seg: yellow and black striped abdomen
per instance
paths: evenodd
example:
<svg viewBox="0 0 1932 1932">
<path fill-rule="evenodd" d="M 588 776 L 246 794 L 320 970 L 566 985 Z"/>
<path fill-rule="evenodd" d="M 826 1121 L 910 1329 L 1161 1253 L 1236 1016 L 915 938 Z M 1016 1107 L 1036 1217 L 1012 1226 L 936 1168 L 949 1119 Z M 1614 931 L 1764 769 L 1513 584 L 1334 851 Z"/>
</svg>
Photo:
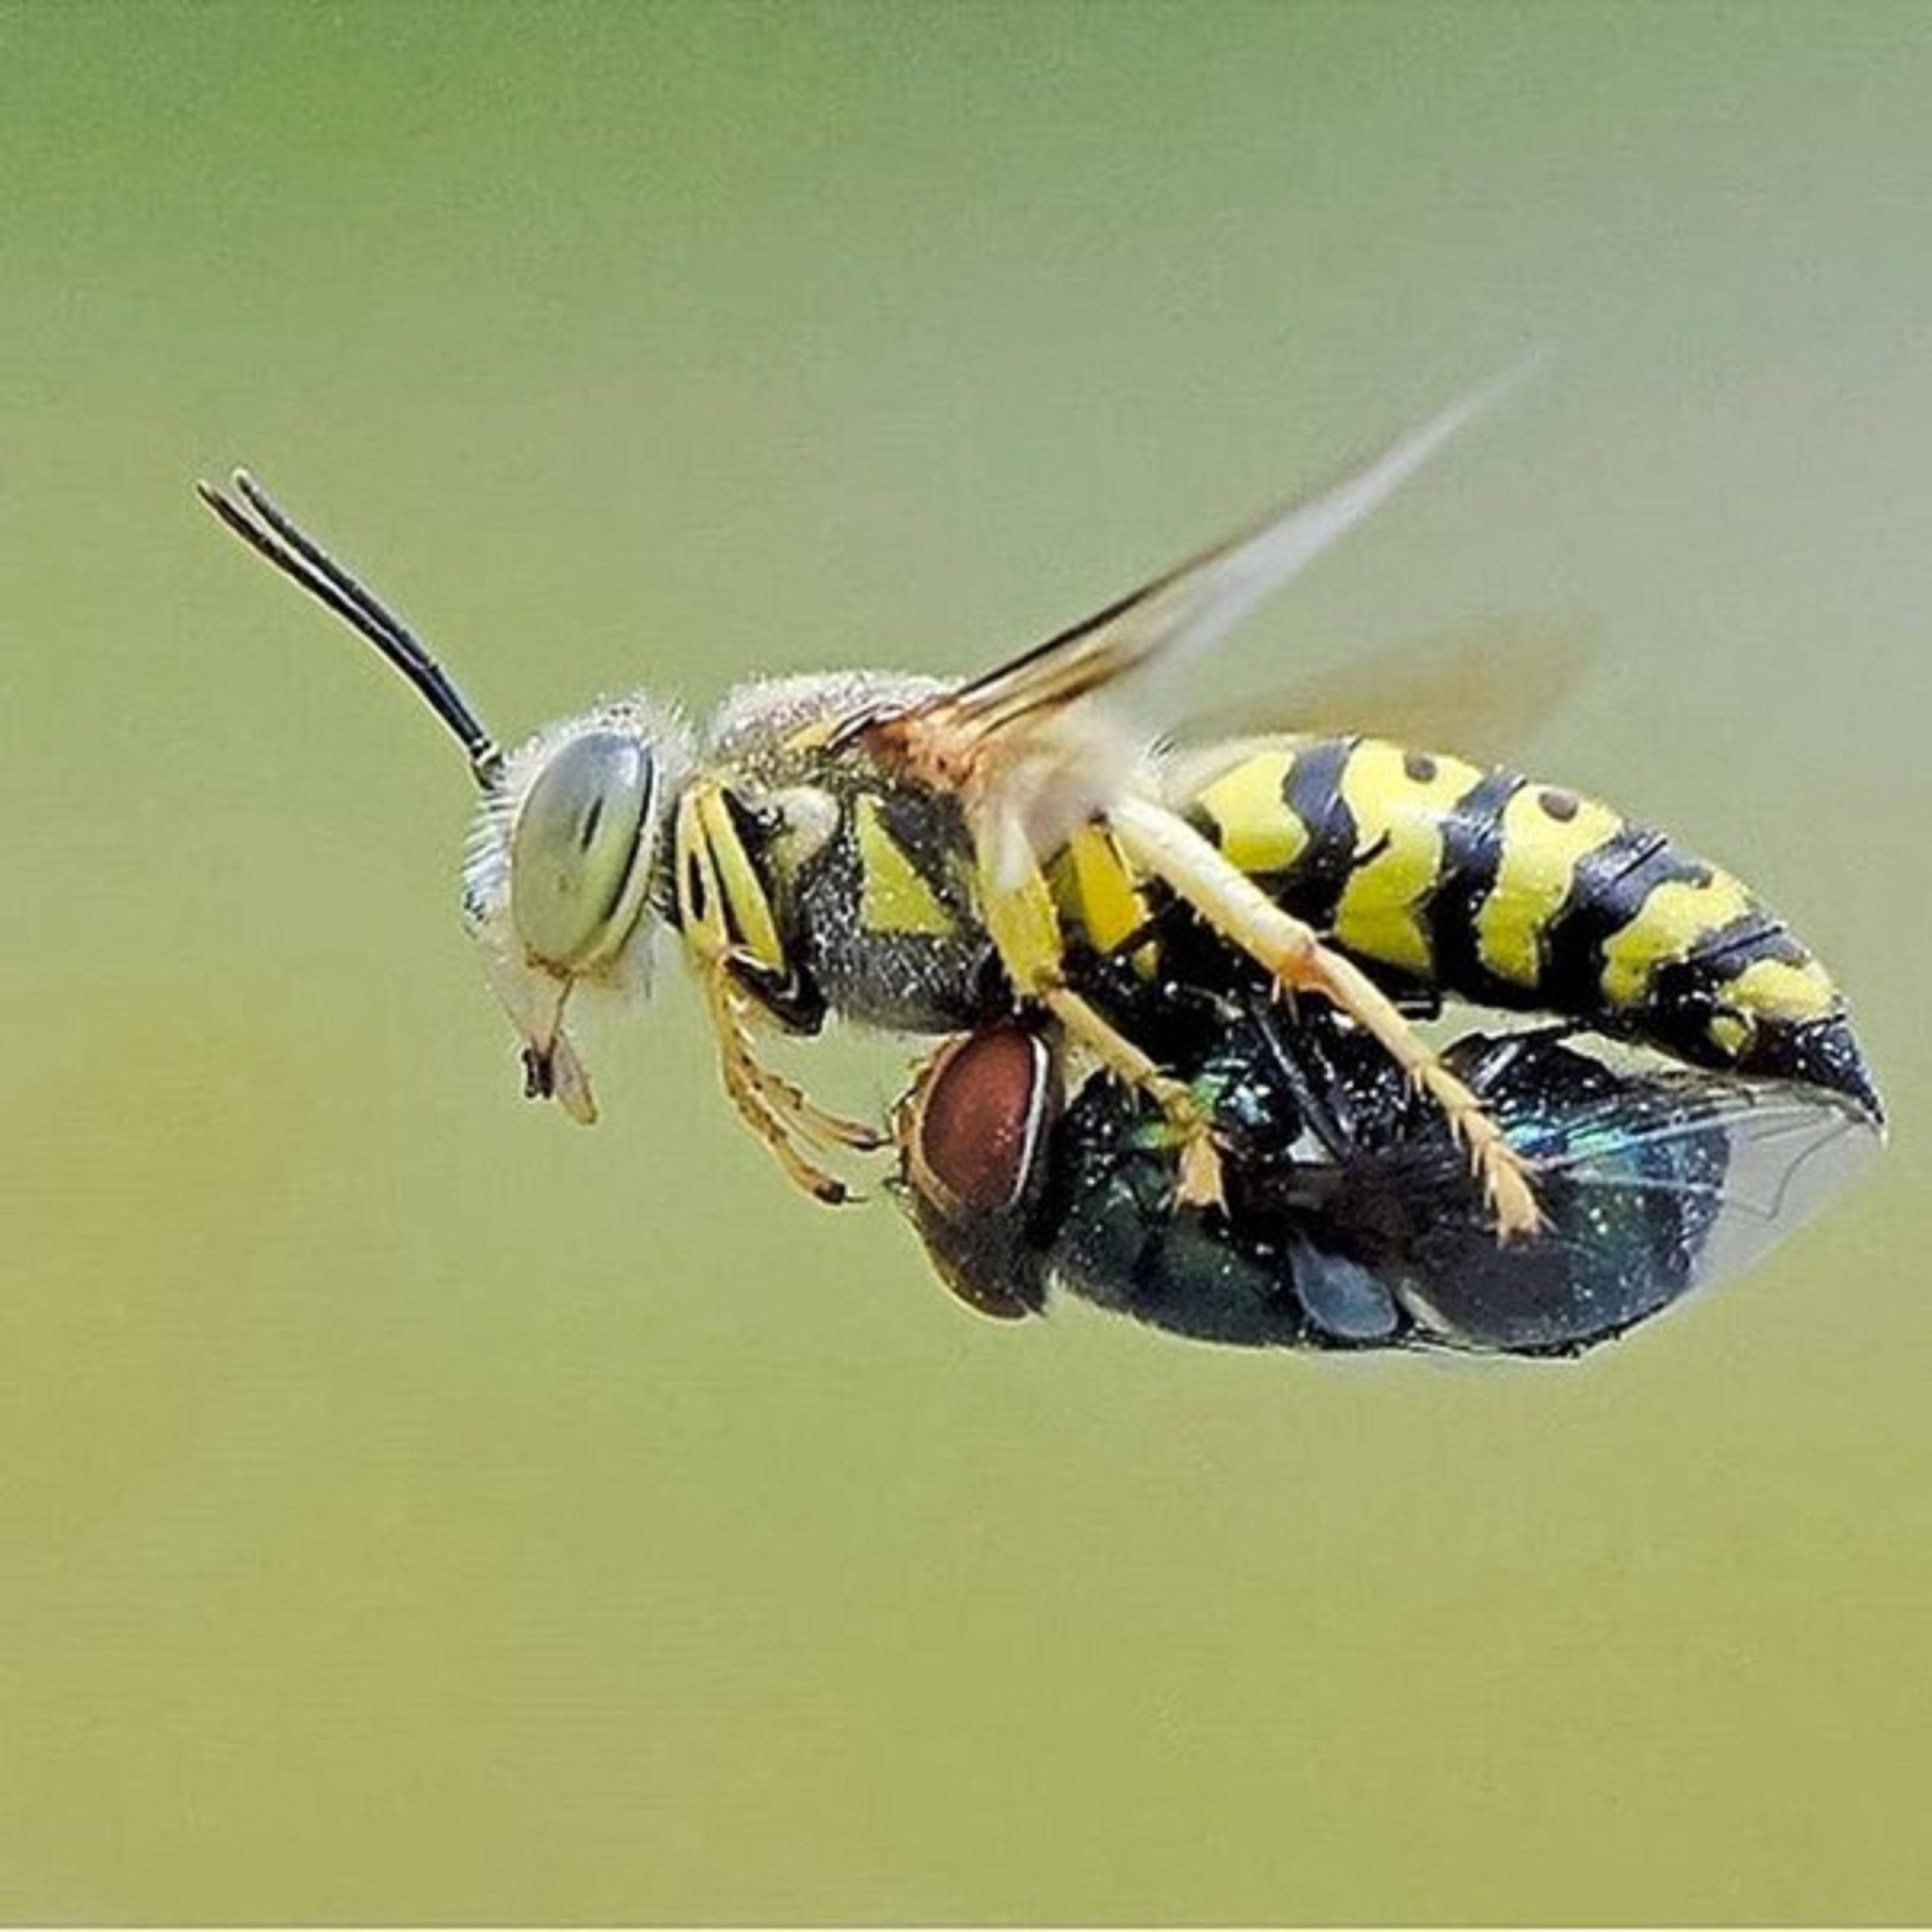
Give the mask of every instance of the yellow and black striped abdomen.
<svg viewBox="0 0 1932 1932">
<path fill-rule="evenodd" d="M 1196 754 L 1176 766 L 1170 802 L 1293 914 L 1315 926 L 1396 989 L 1420 988 L 1511 1009 L 1547 1011 L 1654 1046 L 1692 1063 L 1804 1080 L 1846 1094 L 1876 1118 L 1880 1105 L 1837 990 L 1820 963 L 1737 879 L 1598 802 L 1520 776 L 1364 737 L 1258 740 L 1216 755 Z"/>
</svg>

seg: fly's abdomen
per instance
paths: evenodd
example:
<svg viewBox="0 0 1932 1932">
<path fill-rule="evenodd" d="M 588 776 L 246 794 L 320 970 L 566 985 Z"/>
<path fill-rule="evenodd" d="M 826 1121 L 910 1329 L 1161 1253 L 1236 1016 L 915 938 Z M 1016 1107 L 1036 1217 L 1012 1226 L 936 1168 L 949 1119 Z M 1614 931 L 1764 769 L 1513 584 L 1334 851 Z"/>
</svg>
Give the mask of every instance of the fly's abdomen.
<svg viewBox="0 0 1932 1932">
<path fill-rule="evenodd" d="M 1399 988 L 1420 987 L 1513 1009 L 1549 1011 L 1652 1045 L 1693 1064 L 1802 1080 L 1846 1095 L 1876 1120 L 1880 1105 L 1837 989 L 1821 964 L 1784 923 L 1733 877 L 1597 802 L 1521 777 L 1368 738 L 1259 740 L 1226 759 L 1178 770 L 1175 806 L 1288 910 Z"/>
</svg>

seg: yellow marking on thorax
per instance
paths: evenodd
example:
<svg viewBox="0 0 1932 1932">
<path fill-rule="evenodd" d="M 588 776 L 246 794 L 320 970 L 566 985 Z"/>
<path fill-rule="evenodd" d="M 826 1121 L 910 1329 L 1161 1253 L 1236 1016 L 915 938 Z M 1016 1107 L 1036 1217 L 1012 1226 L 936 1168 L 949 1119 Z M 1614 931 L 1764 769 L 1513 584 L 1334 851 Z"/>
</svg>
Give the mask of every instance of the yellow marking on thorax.
<svg viewBox="0 0 1932 1932">
<path fill-rule="evenodd" d="M 1828 974 L 1817 960 L 1808 958 L 1800 964 L 1767 958 L 1752 962 L 1723 988 L 1720 996 L 1724 1004 L 1756 1016 L 1789 1022 L 1800 1022 L 1828 1017 L 1837 1009 L 1837 993 Z"/>
<path fill-rule="evenodd" d="M 1544 970 L 1544 936 L 1569 897 L 1580 862 L 1622 830 L 1621 816 L 1599 802 L 1527 784 L 1508 800 L 1499 821 L 1500 853 L 1495 881 L 1474 920 L 1479 958 L 1497 976 L 1528 988 L 1538 986 Z M 1563 817 L 1552 812 L 1546 800 L 1559 800 Z"/>
<path fill-rule="evenodd" d="M 1232 864 L 1251 875 L 1276 873 L 1291 867 L 1310 842 L 1310 830 L 1285 801 L 1285 786 L 1296 756 L 1292 748 L 1258 750 L 1200 790 L 1193 801 L 1208 813 L 1214 826 L 1216 844 Z"/>
<path fill-rule="evenodd" d="M 1426 976 L 1433 968 L 1432 954 L 1420 910 L 1442 874 L 1444 818 L 1484 776 L 1478 768 L 1450 757 L 1423 758 L 1380 740 L 1364 740 L 1351 752 L 1341 775 L 1340 790 L 1357 825 L 1358 853 L 1375 853 L 1349 877 L 1336 905 L 1333 932 L 1341 943 L 1362 956 Z"/>
<path fill-rule="evenodd" d="M 1655 886 L 1632 921 L 1604 944 L 1601 984 L 1606 1000 L 1612 1009 L 1628 1009 L 1642 1004 L 1657 970 L 1664 964 L 1686 958 L 1700 940 L 1750 910 L 1751 898 L 1741 883 L 1728 874 L 1716 871 L 1703 884 L 1672 880 Z"/>
<path fill-rule="evenodd" d="M 956 931 L 956 921 L 884 823 L 878 799 L 864 793 L 854 802 L 854 820 L 862 881 L 860 919 L 866 930 L 879 934 L 947 935 Z"/>
<path fill-rule="evenodd" d="M 1061 910 L 1097 952 L 1110 952 L 1123 944 L 1146 924 L 1149 912 L 1136 875 L 1112 836 L 1101 826 L 1087 824 L 1076 830 L 1052 863 L 1048 875 Z"/>
</svg>

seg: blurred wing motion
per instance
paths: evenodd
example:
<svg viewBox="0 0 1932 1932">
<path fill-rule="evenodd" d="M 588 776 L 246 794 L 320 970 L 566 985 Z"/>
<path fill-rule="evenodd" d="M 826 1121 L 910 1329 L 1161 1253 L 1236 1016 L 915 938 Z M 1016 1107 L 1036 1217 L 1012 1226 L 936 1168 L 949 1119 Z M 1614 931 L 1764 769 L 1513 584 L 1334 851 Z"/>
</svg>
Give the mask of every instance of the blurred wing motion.
<svg viewBox="0 0 1932 1932">
<path fill-rule="evenodd" d="M 1336 540 L 1382 502 L 1455 435 L 1521 380 L 1527 368 L 1512 371 L 1457 401 L 1396 440 L 1378 456 L 1326 490 L 1300 501 L 1196 556 L 1004 665 L 921 707 L 919 714 L 956 744 L 986 740 L 1040 714 L 1056 712 L 1143 668 L 1179 669 L 1220 640 Z"/>
</svg>

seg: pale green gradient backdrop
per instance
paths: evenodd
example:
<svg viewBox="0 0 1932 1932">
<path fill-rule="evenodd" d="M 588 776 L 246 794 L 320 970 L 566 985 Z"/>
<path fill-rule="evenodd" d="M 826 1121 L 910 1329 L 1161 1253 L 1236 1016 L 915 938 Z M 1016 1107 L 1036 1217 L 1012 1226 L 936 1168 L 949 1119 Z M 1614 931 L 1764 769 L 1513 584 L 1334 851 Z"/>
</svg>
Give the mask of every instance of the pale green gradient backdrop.
<svg viewBox="0 0 1932 1932">
<path fill-rule="evenodd" d="M 1930 1912 L 1932 1416 L 1925 1208 L 1928 628 L 1932 619 L 1932 14 L 1923 8 L 691 8 L 0 5 L 0 730 L 6 1220 L 0 1292 L 0 1911 L 42 1918 L 1922 1918 Z M 1553 370 L 1308 580 L 1230 658 L 1240 680 L 1490 611 L 1593 626 L 1604 670 L 1534 748 L 1540 766 L 1671 826 L 1762 884 L 1850 985 L 1898 1114 L 1898 1144 L 1870 1183 L 1749 1280 L 1579 1368 L 1251 1360 L 1166 1342 L 1080 1312 L 1011 1333 L 950 1305 L 888 1210 L 833 1217 L 790 1196 L 719 1100 L 688 989 L 593 1043 L 608 1120 L 590 1136 L 528 1108 L 454 918 L 460 761 L 367 654 L 214 530 L 190 478 L 250 461 L 417 619 L 506 730 L 644 678 L 705 699 L 750 672 L 867 661 L 950 671 L 1034 638 L 1541 342 Z"/>
</svg>

